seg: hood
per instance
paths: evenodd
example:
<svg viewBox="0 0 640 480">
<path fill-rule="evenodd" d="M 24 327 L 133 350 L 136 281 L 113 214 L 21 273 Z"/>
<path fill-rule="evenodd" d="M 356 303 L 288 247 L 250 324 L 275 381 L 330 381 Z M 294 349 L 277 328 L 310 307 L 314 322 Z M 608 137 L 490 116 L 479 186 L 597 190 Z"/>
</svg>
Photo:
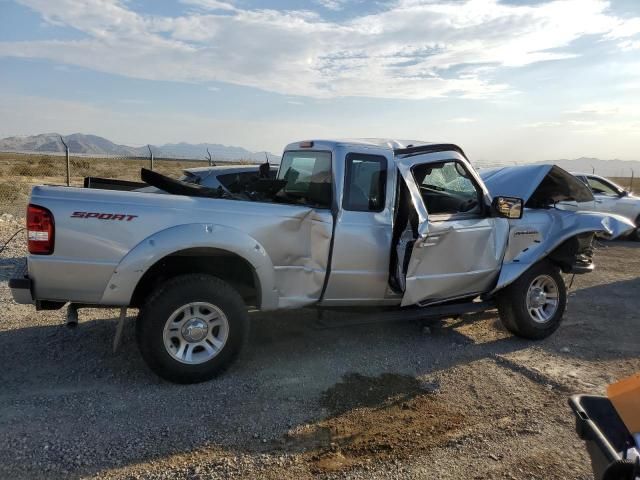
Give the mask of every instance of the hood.
<svg viewBox="0 0 640 480">
<path fill-rule="evenodd" d="M 501 196 L 509 196 L 523 198 L 525 206 L 533 208 L 543 208 L 559 202 L 567 201 L 586 202 L 594 200 L 592 192 L 585 184 L 569 173 L 556 165 L 544 164 L 540 165 L 526 165 L 488 169 L 481 169 L 479 173 L 492 197 Z"/>
</svg>

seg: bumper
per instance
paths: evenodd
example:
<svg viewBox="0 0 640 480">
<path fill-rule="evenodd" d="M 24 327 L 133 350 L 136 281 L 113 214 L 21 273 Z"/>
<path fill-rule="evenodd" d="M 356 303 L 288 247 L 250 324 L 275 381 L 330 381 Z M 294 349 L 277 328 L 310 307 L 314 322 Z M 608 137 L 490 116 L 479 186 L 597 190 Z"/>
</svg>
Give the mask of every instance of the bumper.
<svg viewBox="0 0 640 480">
<path fill-rule="evenodd" d="M 15 274 L 15 276 L 9 280 L 9 285 L 14 301 L 19 304 L 35 304 L 32 293 L 32 281 L 27 274 L 26 262 Z"/>
<path fill-rule="evenodd" d="M 9 280 L 9 285 L 14 301 L 19 304 L 33 304 L 35 303 L 32 296 L 31 289 L 32 281 L 28 278 L 19 278 L 15 277 Z"/>
<path fill-rule="evenodd" d="M 593 263 L 589 263 L 591 264 L 574 264 L 564 273 L 573 274 L 582 274 L 591 273 L 594 269 L 595 268 Z"/>
</svg>

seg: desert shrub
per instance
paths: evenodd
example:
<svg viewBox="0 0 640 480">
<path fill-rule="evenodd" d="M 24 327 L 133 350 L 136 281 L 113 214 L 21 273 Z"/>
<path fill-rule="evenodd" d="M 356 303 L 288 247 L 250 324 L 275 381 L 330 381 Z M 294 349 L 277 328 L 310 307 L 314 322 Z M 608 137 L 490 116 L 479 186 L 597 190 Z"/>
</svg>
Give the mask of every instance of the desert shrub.
<svg viewBox="0 0 640 480">
<path fill-rule="evenodd" d="M 19 200 L 24 197 L 24 190 L 23 186 L 12 183 L 0 183 L 0 204 L 6 205 L 15 203 Z"/>
<path fill-rule="evenodd" d="M 70 161 L 71 165 L 71 174 L 74 176 L 89 176 L 93 174 L 92 169 L 92 162 L 86 159 L 79 158 L 81 159 L 73 159 Z"/>
<path fill-rule="evenodd" d="M 14 175 L 25 176 L 34 176 L 36 171 L 34 165 L 26 163 L 22 163 L 18 164 L 12 165 L 10 169 L 10 173 Z"/>
<path fill-rule="evenodd" d="M 44 176 L 51 176 L 60 175 L 63 171 L 61 162 L 56 162 L 49 157 L 45 157 L 40 159 L 36 165 L 33 166 L 36 171 L 35 175 Z"/>
<path fill-rule="evenodd" d="M 90 161 L 86 159 L 74 159 L 71 163 L 74 168 L 87 170 L 90 169 L 91 165 Z"/>
<path fill-rule="evenodd" d="M 43 176 L 54 176 L 60 174 L 61 163 L 57 163 L 53 160 L 49 158 L 42 158 L 35 162 L 22 162 L 12 165 L 9 172 L 14 175 L 34 177 Z"/>
<path fill-rule="evenodd" d="M 56 168 L 56 164 L 57 162 L 48 155 L 45 155 L 39 159 L 38 164 L 41 168 Z"/>
</svg>

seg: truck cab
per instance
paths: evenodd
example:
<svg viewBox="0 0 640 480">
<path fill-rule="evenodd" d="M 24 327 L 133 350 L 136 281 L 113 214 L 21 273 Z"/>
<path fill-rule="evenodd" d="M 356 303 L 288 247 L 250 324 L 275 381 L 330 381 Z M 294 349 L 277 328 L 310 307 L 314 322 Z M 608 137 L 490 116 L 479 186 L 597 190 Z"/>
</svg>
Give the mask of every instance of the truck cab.
<svg viewBox="0 0 640 480">
<path fill-rule="evenodd" d="M 458 147 L 447 144 L 422 144 L 418 142 L 376 141 L 347 141 L 300 142 L 287 145 L 277 177 L 288 182 L 283 192 L 301 196 L 306 189 L 314 200 L 313 207 L 331 216 L 333 233 L 328 266 L 329 274 L 320 299 L 323 306 L 396 304 L 407 305 L 436 303 L 484 292 L 497 279 L 509 221 L 496 215 L 486 188 Z"/>
</svg>

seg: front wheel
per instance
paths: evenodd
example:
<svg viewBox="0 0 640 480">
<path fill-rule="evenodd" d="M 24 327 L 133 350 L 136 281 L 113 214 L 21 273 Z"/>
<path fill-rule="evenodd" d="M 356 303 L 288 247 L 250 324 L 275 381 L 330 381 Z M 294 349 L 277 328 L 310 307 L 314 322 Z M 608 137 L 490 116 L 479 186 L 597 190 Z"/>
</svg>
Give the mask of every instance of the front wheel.
<svg viewBox="0 0 640 480">
<path fill-rule="evenodd" d="M 639 215 L 635 222 L 636 226 L 635 231 L 634 229 L 630 235 L 629 233 L 629 239 L 635 241 L 639 241 L 640 243 L 640 217 Z"/>
<path fill-rule="evenodd" d="M 543 339 L 552 334 L 559 326 L 565 310 L 567 301 L 566 288 L 564 281 L 557 266 L 547 260 L 543 260 L 532 267 L 512 284 L 500 292 L 497 297 L 498 308 L 501 320 L 506 329 L 515 335 L 529 339 Z"/>
<path fill-rule="evenodd" d="M 231 286 L 219 279 L 208 275 L 194 274 L 178 276 L 165 282 L 147 299 L 139 315 L 136 326 L 137 342 L 143 358 L 151 369 L 162 378 L 177 383 L 195 383 L 208 380 L 225 370 L 236 356 L 244 342 L 248 328 L 248 322 L 245 304 L 240 296 Z"/>
</svg>

